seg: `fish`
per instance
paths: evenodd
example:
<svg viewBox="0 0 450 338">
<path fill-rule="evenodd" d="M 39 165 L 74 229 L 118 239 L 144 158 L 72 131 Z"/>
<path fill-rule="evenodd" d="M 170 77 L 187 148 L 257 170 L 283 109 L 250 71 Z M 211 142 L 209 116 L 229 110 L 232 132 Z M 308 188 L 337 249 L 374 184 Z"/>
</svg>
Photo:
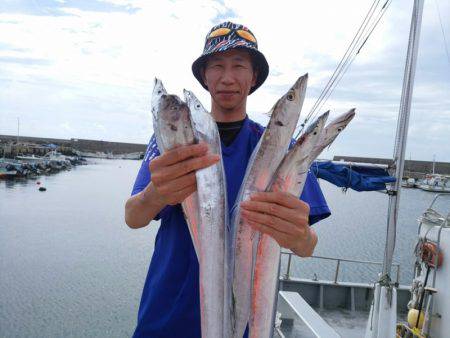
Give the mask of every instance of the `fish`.
<svg viewBox="0 0 450 338">
<path fill-rule="evenodd" d="M 249 326 L 249 337 L 254 338 L 272 337 L 273 333 L 274 317 L 275 312 L 274 310 L 278 281 L 278 277 L 280 254 L 280 245 L 270 236 L 265 234 L 261 234 L 257 249 L 254 276 L 252 288 L 252 302 Z M 319 139 L 328 114 L 324 114 L 314 122 L 297 141 L 283 159 L 275 174 L 272 182 L 267 191 L 279 191 L 288 192 L 296 196 L 299 196 L 298 192 L 306 179 L 310 164 L 309 155 L 312 150 Z"/>
<path fill-rule="evenodd" d="M 197 243 L 199 266 L 200 303 L 202 338 L 231 337 L 231 327 L 229 314 L 224 311 L 226 307 L 225 303 L 229 296 L 226 290 L 226 282 L 225 277 L 228 267 L 226 257 L 227 253 L 226 249 L 230 242 L 229 235 L 227 193 L 224 168 L 222 160 L 211 166 L 196 171 L 199 219 L 198 224 L 198 245 Z M 196 96 L 190 91 L 184 90 L 185 101 L 190 110 L 196 138 L 200 141 L 209 144 L 209 149 L 212 153 L 221 155 L 221 141 L 216 122 L 213 117 L 203 106 Z"/>
<path fill-rule="evenodd" d="M 253 275 L 254 258 L 256 254 L 258 235 L 240 215 L 240 210 L 239 206 L 242 201 L 248 200 L 253 193 L 265 191 L 288 148 L 295 128 L 299 118 L 305 95 L 308 75 L 306 74 L 297 80 L 287 93 L 276 102 L 270 113 L 271 117 L 269 123 L 252 154 L 235 204 L 231 225 L 232 235 L 232 254 L 229 258 L 233 267 L 227 277 L 231 283 L 231 309 L 233 338 L 242 338 L 250 317 L 251 295 L 251 287 Z"/>
<path fill-rule="evenodd" d="M 153 119 L 153 126 L 158 149 L 162 153 L 180 146 L 196 144 L 198 140 L 195 136 L 189 108 L 185 102 L 175 95 L 169 95 L 163 85 L 161 80 L 155 78 L 151 101 L 151 108 Z M 181 203 L 183 212 L 187 223 L 195 251 L 198 258 L 198 195 L 196 191 Z"/>
<path fill-rule="evenodd" d="M 348 125 L 355 115 L 355 108 L 335 118 L 324 128 L 329 112 L 323 114 L 307 128 L 283 159 L 275 174 L 268 191 L 283 191 L 297 196 L 301 195 L 306 181 L 309 168 L 321 151 L 332 143 L 344 128 Z M 270 235 L 262 234 L 258 244 L 252 292 L 252 304 L 249 329 L 249 338 L 267 338 L 272 337 L 274 321 L 277 292 L 278 275 L 281 249 L 277 242 Z"/>
<path fill-rule="evenodd" d="M 342 130 L 344 130 L 356 115 L 356 109 L 352 108 L 346 112 L 337 116 L 336 118 L 329 122 L 322 132 L 319 140 L 316 144 L 310 155 L 310 156 L 314 158 L 312 162 L 317 158 L 324 149 L 333 143 Z"/>
</svg>

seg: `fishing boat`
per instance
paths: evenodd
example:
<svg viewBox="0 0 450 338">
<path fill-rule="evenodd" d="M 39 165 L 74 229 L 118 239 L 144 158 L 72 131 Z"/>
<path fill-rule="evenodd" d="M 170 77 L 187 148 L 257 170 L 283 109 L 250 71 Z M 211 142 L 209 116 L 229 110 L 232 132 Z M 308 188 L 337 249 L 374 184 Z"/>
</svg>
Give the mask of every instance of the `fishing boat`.
<svg viewBox="0 0 450 338">
<path fill-rule="evenodd" d="M 350 258 L 312 256 L 313 259 L 336 262 L 334 280 L 305 279 L 291 277 L 292 260 L 301 260 L 289 251 L 282 251 L 282 257 L 287 257 L 287 265 L 285 270 L 279 272 L 279 287 L 277 307 L 277 314 L 274 320 L 274 336 L 285 337 L 353 337 L 378 338 L 393 337 L 402 338 L 447 337 L 450 330 L 450 265 L 447 259 L 443 259 L 443 253 L 450 252 L 450 214 L 449 210 L 439 212 L 433 207 L 436 199 L 450 196 L 439 194 L 420 218 L 416 249 L 411 255 L 415 255 L 414 278 L 409 285 L 399 285 L 399 265 L 393 262 L 398 214 L 405 160 L 405 152 L 420 33 L 424 0 L 414 0 L 401 98 L 394 149 L 393 165 L 389 167 L 396 179 L 392 184 L 387 182 L 384 191 L 389 199 L 384 257 L 383 262 L 354 260 Z M 353 264 L 382 266 L 379 277 L 373 284 L 343 282 L 339 281 L 340 266 L 342 262 Z M 342 184 L 352 187 L 353 181 L 349 173 L 348 180 L 336 179 Z M 387 1 L 383 7 L 385 9 L 391 1 Z M 354 171 L 350 163 L 348 171 Z M 369 34 L 362 41 L 367 41 Z M 391 272 L 394 267 L 395 275 Z"/>
</svg>

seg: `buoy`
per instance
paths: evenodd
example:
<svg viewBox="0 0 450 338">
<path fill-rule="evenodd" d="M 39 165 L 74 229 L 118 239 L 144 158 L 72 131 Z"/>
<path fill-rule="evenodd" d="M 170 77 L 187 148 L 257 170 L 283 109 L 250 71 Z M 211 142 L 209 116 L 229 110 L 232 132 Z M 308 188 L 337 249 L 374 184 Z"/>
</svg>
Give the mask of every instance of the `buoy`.
<svg viewBox="0 0 450 338">
<path fill-rule="evenodd" d="M 407 318 L 408 323 L 412 329 L 413 328 L 416 327 L 417 318 L 419 313 L 419 310 L 415 309 L 411 309 L 408 313 Z M 422 311 L 420 311 L 420 316 L 418 324 L 418 328 L 421 329 L 423 324 L 424 318 L 424 312 Z"/>
<path fill-rule="evenodd" d="M 46 188 L 44 187 L 39 187 L 39 191 L 46 191 Z"/>
</svg>

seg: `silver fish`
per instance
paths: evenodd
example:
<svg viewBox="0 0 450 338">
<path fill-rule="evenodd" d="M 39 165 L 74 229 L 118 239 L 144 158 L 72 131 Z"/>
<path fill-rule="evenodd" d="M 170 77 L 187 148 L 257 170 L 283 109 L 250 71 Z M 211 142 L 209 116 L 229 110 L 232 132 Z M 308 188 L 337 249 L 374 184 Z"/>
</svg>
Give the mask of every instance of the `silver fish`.
<svg viewBox="0 0 450 338">
<path fill-rule="evenodd" d="M 199 214 L 198 227 L 198 247 L 201 321 L 202 338 L 231 337 L 230 317 L 224 311 L 225 299 L 230 298 L 225 289 L 225 277 L 227 270 L 226 248 L 229 243 L 227 198 L 225 176 L 223 164 L 221 161 L 209 167 L 196 171 Z M 199 140 L 208 144 L 212 153 L 221 155 L 221 144 L 220 137 L 215 120 L 206 110 L 201 103 L 193 93 L 185 90 L 184 93 L 186 102 L 189 107 L 194 127 L 194 132 Z"/>
<path fill-rule="evenodd" d="M 151 100 L 153 120 L 153 126 L 158 148 L 162 153 L 180 146 L 198 143 L 198 141 L 195 137 L 190 114 L 189 107 L 177 95 L 168 95 L 160 79 L 155 79 L 155 83 Z M 198 197 L 196 191 L 183 201 L 182 207 L 188 226 L 195 250 L 198 257 Z"/>
<path fill-rule="evenodd" d="M 321 152 L 335 140 L 342 130 L 346 128 L 346 127 L 351 121 L 355 115 L 355 108 L 353 108 L 348 111 L 338 116 L 330 122 L 327 125 L 322 131 L 321 136 L 319 140 L 314 148 L 311 153 L 311 157 L 313 157 L 313 161 L 319 156 Z"/>
<path fill-rule="evenodd" d="M 235 255 L 229 259 L 234 260 L 232 275 L 228 275 L 232 282 L 232 301 L 231 305 L 233 332 L 233 337 L 242 338 L 249 319 L 251 302 L 251 289 L 253 269 L 258 240 L 258 235 L 240 216 L 239 206 L 241 202 L 249 199 L 251 194 L 266 190 L 277 168 L 286 152 L 299 117 L 304 99 L 308 75 L 306 74 L 298 79 L 288 92 L 278 100 L 272 109 L 270 121 L 251 157 L 236 202 L 236 209 L 232 220 L 233 242 L 232 249 Z"/>
<path fill-rule="evenodd" d="M 249 337 L 254 338 L 267 338 L 272 337 L 274 321 L 274 304 L 276 296 L 280 254 L 280 247 L 276 241 L 270 236 L 262 233 L 258 244 L 252 290 L 252 302 L 249 329 Z M 327 117 L 329 113 L 325 113 L 316 120 L 304 133 L 286 155 L 283 159 L 274 176 L 274 179 L 267 191 L 283 191 L 298 196 L 298 192 L 302 189 L 307 176 L 310 164 L 310 153 L 319 139 Z"/>
<path fill-rule="evenodd" d="M 303 190 L 309 168 L 312 163 L 323 150 L 332 143 L 343 129 L 348 125 L 355 115 L 355 110 L 353 109 L 339 116 L 331 122 L 324 128 L 329 112 L 324 113 L 308 128 L 284 158 L 276 173 L 269 189 L 271 191 L 285 191 L 299 197 Z M 250 324 L 250 338 L 257 338 L 272 337 L 274 321 L 274 307 L 276 298 L 277 284 L 280 256 L 280 248 L 277 242 L 270 236 L 263 234 L 260 239 L 256 260 L 252 294 L 252 308 Z"/>
</svg>

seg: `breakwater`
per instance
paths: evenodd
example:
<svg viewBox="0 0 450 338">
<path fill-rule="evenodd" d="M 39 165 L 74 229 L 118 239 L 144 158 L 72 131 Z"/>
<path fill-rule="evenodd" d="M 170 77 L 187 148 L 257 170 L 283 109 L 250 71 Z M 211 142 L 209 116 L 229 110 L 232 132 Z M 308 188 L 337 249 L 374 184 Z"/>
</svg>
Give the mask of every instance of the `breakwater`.
<svg viewBox="0 0 450 338">
<path fill-rule="evenodd" d="M 8 154 L 8 152 L 15 156 L 17 152 L 28 153 L 39 155 L 43 155 L 48 151 L 48 147 L 45 147 L 45 145 L 53 144 L 59 147 L 62 153 L 69 152 L 72 150 L 76 150 L 86 152 L 96 152 L 117 154 L 121 154 L 145 152 L 146 148 L 146 144 L 141 144 L 114 142 L 99 140 L 77 139 L 65 139 L 45 138 L 20 136 L 20 137 L 9 135 L 0 135 L 0 156 L 3 156 L 2 152 Z"/>
</svg>

